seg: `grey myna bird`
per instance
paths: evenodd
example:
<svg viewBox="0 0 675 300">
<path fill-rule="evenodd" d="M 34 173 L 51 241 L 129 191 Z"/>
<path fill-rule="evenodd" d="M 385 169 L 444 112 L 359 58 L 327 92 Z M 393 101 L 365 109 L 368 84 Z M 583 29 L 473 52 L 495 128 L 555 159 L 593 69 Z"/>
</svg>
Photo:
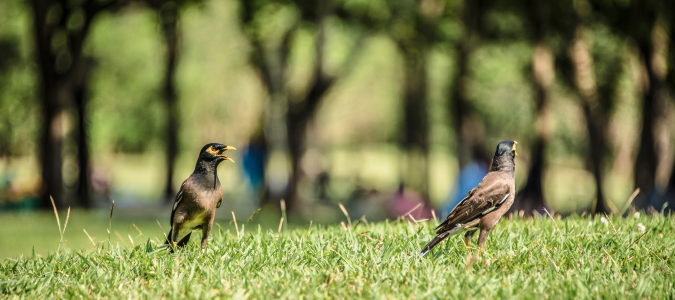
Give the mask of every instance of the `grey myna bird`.
<svg viewBox="0 0 675 300">
<path fill-rule="evenodd" d="M 480 231 L 478 242 L 480 250 L 484 250 L 487 237 L 494 228 L 499 220 L 508 210 L 514 202 L 515 190 L 515 166 L 516 146 L 517 142 L 507 140 L 499 143 L 494 156 L 490 170 L 476 187 L 468 192 L 466 197 L 458 203 L 443 222 L 437 228 L 437 236 L 424 247 L 420 254 L 423 256 L 436 245 L 449 236 L 460 233 L 465 232 L 464 242 L 467 248 L 476 231 Z"/>
<path fill-rule="evenodd" d="M 171 228 L 166 242 L 172 246 L 172 250 L 177 247 L 182 247 L 188 243 L 192 231 L 202 229 L 201 250 L 205 250 L 209 234 L 213 224 L 216 209 L 220 207 L 222 201 L 223 193 L 221 185 L 217 175 L 217 166 L 224 160 L 234 161 L 223 153 L 227 150 L 236 150 L 235 148 L 216 143 L 212 143 L 204 146 L 201 150 L 193 173 L 183 182 L 174 202 L 170 220 Z"/>
</svg>

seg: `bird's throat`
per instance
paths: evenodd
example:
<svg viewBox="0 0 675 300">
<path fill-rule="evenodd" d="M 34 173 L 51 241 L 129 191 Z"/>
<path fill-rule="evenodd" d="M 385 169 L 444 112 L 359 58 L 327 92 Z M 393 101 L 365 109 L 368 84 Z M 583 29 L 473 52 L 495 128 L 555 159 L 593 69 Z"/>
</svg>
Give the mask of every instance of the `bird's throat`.
<svg viewBox="0 0 675 300">
<path fill-rule="evenodd" d="M 213 162 L 198 160 L 195 167 L 193 174 L 197 179 L 198 177 L 198 182 L 209 188 L 215 189 L 218 185 L 218 181 L 217 168 L 218 164 L 217 162 Z"/>
<path fill-rule="evenodd" d="M 501 172 L 508 173 L 514 176 L 515 172 L 515 162 L 511 159 L 508 157 L 495 157 L 493 160 L 490 170 L 491 171 L 496 171 Z"/>
</svg>

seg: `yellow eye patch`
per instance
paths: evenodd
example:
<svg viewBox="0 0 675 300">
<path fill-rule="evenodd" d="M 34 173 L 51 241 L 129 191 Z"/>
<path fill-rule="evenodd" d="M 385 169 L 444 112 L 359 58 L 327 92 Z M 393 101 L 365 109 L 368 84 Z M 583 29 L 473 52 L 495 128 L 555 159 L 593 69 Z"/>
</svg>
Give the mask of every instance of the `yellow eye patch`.
<svg viewBox="0 0 675 300">
<path fill-rule="evenodd" d="M 219 151 L 214 150 L 213 147 L 214 146 L 210 146 L 206 151 L 207 152 L 214 155 L 214 156 L 218 156 L 219 155 Z"/>
</svg>

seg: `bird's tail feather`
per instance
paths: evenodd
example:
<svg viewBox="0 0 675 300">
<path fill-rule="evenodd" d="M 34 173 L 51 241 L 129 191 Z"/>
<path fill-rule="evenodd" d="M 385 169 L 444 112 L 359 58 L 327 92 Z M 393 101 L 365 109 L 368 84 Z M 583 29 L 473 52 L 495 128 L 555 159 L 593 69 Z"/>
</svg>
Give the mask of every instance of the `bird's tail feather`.
<svg viewBox="0 0 675 300">
<path fill-rule="evenodd" d="M 445 232 L 438 235 L 431 240 L 428 244 L 424 246 L 423 250 L 420 252 L 420 256 L 424 256 L 435 246 L 449 236 L 450 236 L 450 232 Z"/>
</svg>

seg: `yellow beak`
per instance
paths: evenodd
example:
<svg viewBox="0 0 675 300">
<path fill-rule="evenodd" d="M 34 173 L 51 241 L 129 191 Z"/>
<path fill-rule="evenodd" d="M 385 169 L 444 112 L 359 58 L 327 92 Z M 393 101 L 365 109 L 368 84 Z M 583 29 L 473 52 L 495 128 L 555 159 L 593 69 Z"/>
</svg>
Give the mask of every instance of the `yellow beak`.
<svg viewBox="0 0 675 300">
<path fill-rule="evenodd" d="M 513 150 L 515 154 L 517 157 L 516 146 L 518 143 L 517 141 L 516 141 L 514 141 L 514 144 L 512 148 L 512 152 Z"/>
<path fill-rule="evenodd" d="M 220 157 L 233 163 L 235 162 L 230 158 L 223 154 L 219 154 L 221 155 L 217 155 Z M 220 151 L 224 151 L 223 152 L 227 150 L 236 150 L 236 148 L 231 146 L 227 146 Z"/>
</svg>

